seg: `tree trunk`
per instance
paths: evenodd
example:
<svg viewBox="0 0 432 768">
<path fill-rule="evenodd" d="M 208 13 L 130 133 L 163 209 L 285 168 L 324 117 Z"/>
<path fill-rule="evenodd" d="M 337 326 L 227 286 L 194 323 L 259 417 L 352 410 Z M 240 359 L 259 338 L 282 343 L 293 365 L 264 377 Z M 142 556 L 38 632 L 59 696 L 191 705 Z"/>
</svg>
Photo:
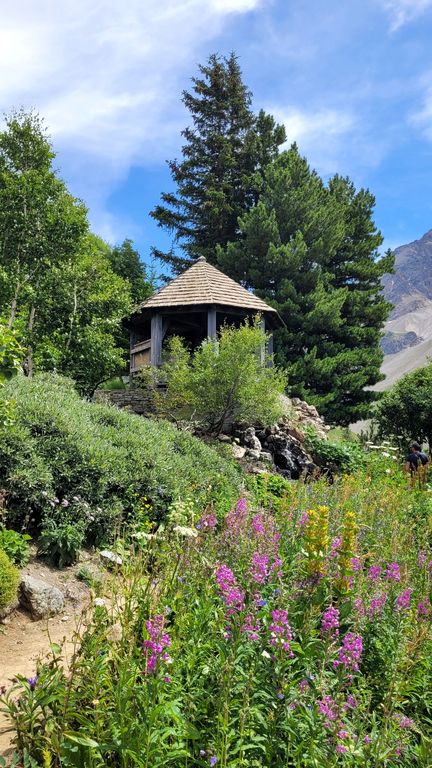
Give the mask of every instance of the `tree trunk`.
<svg viewBox="0 0 432 768">
<path fill-rule="evenodd" d="M 31 342 L 35 316 L 36 309 L 33 303 L 30 312 L 29 321 L 28 325 L 29 337 L 29 342 L 27 356 L 27 375 L 30 379 L 33 375 L 33 348 Z"/>
</svg>

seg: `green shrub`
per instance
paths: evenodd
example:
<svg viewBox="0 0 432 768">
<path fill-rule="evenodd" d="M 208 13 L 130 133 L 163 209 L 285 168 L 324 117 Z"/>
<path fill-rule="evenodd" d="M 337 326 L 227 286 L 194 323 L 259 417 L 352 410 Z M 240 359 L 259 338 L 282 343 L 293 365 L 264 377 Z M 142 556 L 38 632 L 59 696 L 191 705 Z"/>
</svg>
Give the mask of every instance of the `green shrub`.
<svg viewBox="0 0 432 768">
<path fill-rule="evenodd" d="M 28 562 L 30 552 L 28 543 L 32 538 L 27 534 L 21 534 L 13 530 L 4 529 L 0 529 L 0 551 L 5 552 L 12 562 L 17 565 L 23 566 Z"/>
<path fill-rule="evenodd" d="M 211 447 L 164 421 L 157 422 L 105 405 L 98 405 L 82 400 L 67 379 L 51 374 L 40 374 L 31 379 L 19 377 L 7 383 L 6 388 L 16 402 L 16 421 L 5 433 L 0 444 L 0 485 L 8 493 L 8 526 L 17 528 L 26 525 L 40 526 L 44 520 L 53 519 L 58 527 L 63 519 L 70 523 L 82 521 L 86 542 L 99 545 L 107 542 L 123 520 L 128 523 L 135 521 L 145 496 L 148 502 L 148 516 L 153 523 L 162 520 L 171 504 L 191 495 L 198 510 L 212 502 L 220 514 L 227 510 L 242 484 L 242 474 L 235 461 L 223 459 Z"/>
<path fill-rule="evenodd" d="M 82 521 L 74 522 L 69 519 L 60 521 L 47 517 L 43 521 L 38 544 L 38 554 L 46 555 L 51 559 L 54 564 L 59 566 L 60 568 L 71 565 L 76 562 L 85 539 L 85 528 Z"/>
<path fill-rule="evenodd" d="M 352 472 L 365 465 L 366 461 L 366 455 L 362 447 L 358 442 L 343 440 L 337 442 L 320 438 L 313 429 L 305 429 L 305 448 L 310 452 L 316 463 L 333 471 Z"/>
<path fill-rule="evenodd" d="M 235 422 L 246 421 L 253 423 L 269 424 L 274 422 L 284 413 L 279 396 L 285 392 L 286 375 L 276 367 L 267 365 L 268 360 L 261 358 L 261 350 L 265 350 L 266 336 L 260 327 L 258 318 L 252 323 L 247 322 L 239 328 L 226 326 L 221 329 L 217 340 L 205 340 L 191 356 L 179 337 L 171 338 L 166 351 L 166 361 L 160 373 L 166 384 L 165 393 L 159 399 L 159 408 L 171 418 L 192 418 L 208 434 L 217 434 L 229 428 Z M 147 379 L 153 375 L 146 372 L 143 376 Z"/>
<path fill-rule="evenodd" d="M 6 553 L 0 550 L 0 608 L 3 608 L 13 602 L 17 597 L 18 587 L 20 579 L 19 571 L 9 558 Z"/>
</svg>

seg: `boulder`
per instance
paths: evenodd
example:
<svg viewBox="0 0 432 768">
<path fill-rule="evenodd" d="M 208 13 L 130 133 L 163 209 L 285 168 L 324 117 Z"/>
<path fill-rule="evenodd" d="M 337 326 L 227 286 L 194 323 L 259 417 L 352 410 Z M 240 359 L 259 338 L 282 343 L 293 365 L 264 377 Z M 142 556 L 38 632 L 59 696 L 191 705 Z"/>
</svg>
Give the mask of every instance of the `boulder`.
<svg viewBox="0 0 432 768">
<path fill-rule="evenodd" d="M 37 620 L 52 616 L 57 614 L 63 610 L 65 603 L 65 599 L 63 594 L 58 588 L 53 586 L 42 580 L 27 575 L 22 578 L 20 586 L 19 597 L 20 605 L 30 613 L 32 618 Z"/>
<path fill-rule="evenodd" d="M 261 442 L 256 435 L 254 427 L 249 427 L 243 431 L 242 440 L 243 445 L 252 450 L 260 452 L 262 448 Z"/>
<path fill-rule="evenodd" d="M 121 566 L 123 561 L 120 555 L 109 550 L 102 550 L 99 554 L 103 564 L 109 567 L 117 566 Z"/>
<path fill-rule="evenodd" d="M 261 451 L 259 450 L 251 449 L 247 449 L 246 452 L 247 457 L 256 461 L 260 459 L 261 455 Z"/>
<path fill-rule="evenodd" d="M 234 459 L 243 459 L 246 453 L 246 448 L 236 444 L 232 444 L 231 448 Z"/>
</svg>

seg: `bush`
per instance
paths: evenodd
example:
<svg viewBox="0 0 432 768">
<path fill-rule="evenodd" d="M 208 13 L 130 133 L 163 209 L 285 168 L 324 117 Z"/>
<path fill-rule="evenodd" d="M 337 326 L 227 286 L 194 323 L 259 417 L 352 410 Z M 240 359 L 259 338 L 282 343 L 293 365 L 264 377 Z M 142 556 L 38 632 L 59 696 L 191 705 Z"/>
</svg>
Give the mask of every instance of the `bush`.
<svg viewBox="0 0 432 768">
<path fill-rule="evenodd" d="M 0 529 L 0 551 L 5 552 L 12 562 L 17 565 L 23 566 L 28 562 L 30 552 L 28 543 L 32 538 L 27 534 L 21 534 L 13 530 L 4 529 Z"/>
<path fill-rule="evenodd" d="M 358 442 L 346 440 L 342 440 L 335 442 L 320 438 L 313 428 L 305 429 L 305 446 L 319 466 L 326 467 L 332 471 L 353 472 L 364 466 L 366 462 L 366 455 L 362 447 Z"/>
<path fill-rule="evenodd" d="M 175 418 L 193 418 L 206 433 L 216 435 L 229 428 L 233 423 L 243 421 L 264 425 L 273 423 L 284 413 L 279 397 L 284 392 L 286 384 L 285 374 L 275 367 L 268 365 L 269 359 L 261 359 L 261 350 L 265 348 L 266 336 L 256 319 L 253 324 L 246 323 L 239 328 L 223 326 L 217 340 L 206 340 L 191 356 L 179 337 L 173 337 L 169 342 L 166 352 L 166 361 L 160 373 L 166 384 L 165 394 L 159 400 L 159 407 L 168 415 Z"/>
<path fill-rule="evenodd" d="M 43 521 L 38 543 L 38 554 L 46 555 L 51 559 L 53 563 L 61 568 L 71 565 L 77 561 L 85 539 L 85 527 L 82 521 L 77 521 L 67 520 L 60 521 L 47 517 Z"/>
<path fill-rule="evenodd" d="M 0 550 L 0 608 L 3 608 L 16 600 L 20 578 L 19 570 L 14 566 L 10 559 L 4 551 Z"/>
<path fill-rule="evenodd" d="M 189 434 L 180 432 L 170 423 L 152 421 L 106 405 L 98 405 L 81 400 L 69 380 L 52 374 L 40 374 L 31 379 L 17 377 L 5 386 L 16 402 L 16 419 L 3 436 L 0 445 L 0 485 L 8 494 L 8 527 L 40 526 L 43 520 L 52 519 L 59 526 L 62 521 L 82 526 L 87 542 L 93 544 L 107 543 L 122 521 L 130 523 L 136 521 L 144 496 L 147 500 L 149 520 L 157 522 L 163 519 L 171 503 L 191 495 L 197 508 L 213 502 L 218 512 L 226 511 L 242 484 L 242 475 L 236 463 L 222 458 L 211 448 Z"/>
</svg>

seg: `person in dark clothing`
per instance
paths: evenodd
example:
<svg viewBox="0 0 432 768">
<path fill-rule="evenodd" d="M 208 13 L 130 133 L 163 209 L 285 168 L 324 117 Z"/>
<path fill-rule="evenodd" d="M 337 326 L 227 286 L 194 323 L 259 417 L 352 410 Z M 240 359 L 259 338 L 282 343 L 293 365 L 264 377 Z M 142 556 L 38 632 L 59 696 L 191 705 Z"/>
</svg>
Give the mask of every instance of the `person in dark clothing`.
<svg viewBox="0 0 432 768">
<path fill-rule="evenodd" d="M 419 482 L 419 488 L 424 485 L 426 478 L 426 466 L 428 462 L 428 457 L 422 452 L 421 447 L 417 442 L 413 442 L 410 446 L 405 465 L 405 472 L 411 476 L 411 485 L 413 486 L 417 478 Z"/>
</svg>

